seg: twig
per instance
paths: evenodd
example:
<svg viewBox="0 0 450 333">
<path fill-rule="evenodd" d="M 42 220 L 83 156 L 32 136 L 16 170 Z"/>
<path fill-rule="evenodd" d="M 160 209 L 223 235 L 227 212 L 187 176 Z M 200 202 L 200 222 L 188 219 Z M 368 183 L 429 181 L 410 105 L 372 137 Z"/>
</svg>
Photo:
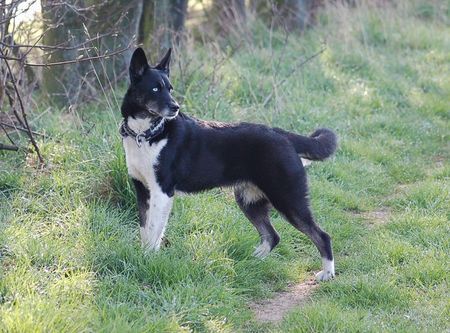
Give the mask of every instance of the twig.
<svg viewBox="0 0 450 333">
<path fill-rule="evenodd" d="M 90 61 L 100 59 L 111 57 L 124 52 L 129 49 L 132 45 L 132 43 L 130 43 L 127 47 L 117 50 L 113 52 L 96 56 L 85 58 L 76 59 L 65 61 L 49 63 L 33 63 L 23 62 L 24 67 L 25 66 L 32 67 L 44 67 L 57 66 L 71 64 L 78 63 L 86 61 Z M 18 61 L 22 62 L 23 60 L 24 59 L 20 58 L 5 56 L 3 52 L 0 56 L 0 59 L 2 59 L 14 61 Z"/>
<path fill-rule="evenodd" d="M 0 122 L 0 126 L 4 127 L 3 126 L 25 132 L 29 132 L 28 131 L 26 128 L 18 127 L 14 125 L 9 124 L 2 122 Z M 47 137 L 47 135 L 35 131 L 31 131 L 32 134 L 44 137 Z"/>
<path fill-rule="evenodd" d="M 79 49 L 87 44 L 102 38 L 113 34 L 117 32 L 109 32 L 102 34 L 94 37 L 89 40 L 83 42 L 73 46 L 63 46 L 64 42 L 58 45 L 51 45 L 35 44 L 37 45 L 29 44 L 10 44 L 0 41 L 0 45 L 2 45 L 8 48 L 38 48 L 44 50 L 70 50 Z"/>
<path fill-rule="evenodd" d="M 28 54 L 32 51 L 35 45 L 37 45 L 41 39 L 45 36 L 50 29 L 48 27 L 36 40 L 33 45 L 34 45 L 33 47 L 29 48 L 21 57 L 22 60 L 24 60 Z"/>
<path fill-rule="evenodd" d="M 5 93 L 8 98 L 9 104 L 17 121 L 23 126 L 24 126 L 24 124 L 22 120 L 18 114 L 17 111 L 14 106 L 14 98 L 13 98 L 8 90 L 9 89 L 5 89 Z"/>
<path fill-rule="evenodd" d="M 292 70 L 285 76 L 283 80 L 279 81 L 275 86 L 279 87 L 285 83 L 289 77 L 290 77 L 300 68 L 305 64 L 307 63 L 322 53 L 327 49 L 325 47 L 320 50 L 296 65 L 293 70 Z M 272 98 L 275 90 L 273 88 L 272 90 L 267 96 L 262 104 L 263 109 L 264 108 Z"/>
<path fill-rule="evenodd" d="M 0 150 L 17 151 L 18 151 L 19 147 L 11 145 L 7 145 L 7 144 L 0 143 Z"/>
<path fill-rule="evenodd" d="M 11 143 L 11 144 L 15 145 L 15 143 L 13 139 L 12 139 L 7 131 L 4 126 L 0 123 L 0 126 L 3 130 L 8 139 Z"/>
<path fill-rule="evenodd" d="M 12 83 L 17 96 L 21 110 L 23 120 L 26 128 L 28 132 L 28 135 L 37 155 L 38 155 L 39 162 L 42 166 L 44 163 L 44 161 L 41 154 L 37 144 L 34 138 L 30 128 L 28 122 L 25 110 L 21 96 L 17 87 L 17 85 L 13 74 L 10 66 L 7 60 L 5 60 L 5 64 L 8 70 L 11 80 Z M 3 50 L 0 47 L 0 52 L 3 57 L 4 55 Z"/>
</svg>

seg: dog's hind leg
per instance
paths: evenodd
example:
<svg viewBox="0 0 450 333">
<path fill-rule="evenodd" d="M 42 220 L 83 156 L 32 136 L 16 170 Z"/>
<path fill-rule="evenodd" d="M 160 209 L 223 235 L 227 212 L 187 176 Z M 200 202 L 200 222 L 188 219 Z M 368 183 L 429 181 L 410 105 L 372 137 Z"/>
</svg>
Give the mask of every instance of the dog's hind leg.
<svg viewBox="0 0 450 333">
<path fill-rule="evenodd" d="M 316 274 L 316 279 L 320 281 L 325 281 L 334 277 L 335 273 L 334 261 L 330 236 L 317 225 L 314 220 L 306 198 L 300 202 L 301 204 L 294 212 L 284 213 L 288 221 L 296 228 L 308 236 L 315 245 L 321 254 L 323 266 L 323 270 Z"/>
<path fill-rule="evenodd" d="M 262 197 L 254 201 L 253 200 L 249 201 L 249 198 L 244 188 L 237 188 L 235 191 L 235 198 L 240 208 L 257 230 L 261 238 L 260 244 L 253 253 L 253 255 L 259 258 L 265 258 L 270 252 L 279 242 L 280 238 L 276 231 L 270 222 L 269 216 L 270 204 L 266 198 Z"/>
</svg>

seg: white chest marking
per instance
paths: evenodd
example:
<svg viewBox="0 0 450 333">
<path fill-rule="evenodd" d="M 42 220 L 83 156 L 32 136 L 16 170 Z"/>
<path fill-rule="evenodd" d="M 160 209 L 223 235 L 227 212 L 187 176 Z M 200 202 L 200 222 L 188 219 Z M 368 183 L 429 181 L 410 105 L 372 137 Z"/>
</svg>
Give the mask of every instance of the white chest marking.
<svg viewBox="0 0 450 333">
<path fill-rule="evenodd" d="M 131 177 L 140 181 L 148 188 L 151 190 L 161 189 L 156 178 L 155 169 L 159 161 L 159 157 L 162 150 L 167 145 L 167 139 L 161 140 L 150 145 L 146 142 L 142 143 L 141 147 L 138 147 L 134 138 L 129 136 L 123 139 L 123 145 L 125 150 L 127 167 L 128 167 L 128 172 Z M 140 133 L 148 129 L 150 125 L 150 120 L 146 119 L 135 119 L 129 116 L 128 121 L 128 126 L 137 133 Z"/>
<path fill-rule="evenodd" d="M 150 192 L 150 197 L 148 201 L 148 209 L 145 215 L 145 223 L 140 229 L 142 244 L 146 249 L 155 250 L 159 249 L 172 206 L 173 199 L 163 192 L 157 180 L 156 171 L 162 149 L 167 145 L 168 139 L 163 139 L 150 145 L 145 141 L 139 148 L 133 137 L 127 137 L 123 139 L 123 145 L 125 150 L 128 172 L 131 177 L 141 181 Z M 132 121 L 130 117 L 128 124 L 135 132 L 139 133 L 148 128 L 148 123 L 141 120 L 136 120 Z"/>
<path fill-rule="evenodd" d="M 145 186 L 151 190 L 161 189 L 157 181 L 155 170 L 159 162 L 159 157 L 162 150 L 167 145 L 167 139 L 164 139 L 150 145 L 144 141 L 140 148 L 137 145 L 133 137 L 127 137 L 123 139 L 123 145 L 125 150 L 128 172 L 130 176 L 142 182 Z"/>
</svg>

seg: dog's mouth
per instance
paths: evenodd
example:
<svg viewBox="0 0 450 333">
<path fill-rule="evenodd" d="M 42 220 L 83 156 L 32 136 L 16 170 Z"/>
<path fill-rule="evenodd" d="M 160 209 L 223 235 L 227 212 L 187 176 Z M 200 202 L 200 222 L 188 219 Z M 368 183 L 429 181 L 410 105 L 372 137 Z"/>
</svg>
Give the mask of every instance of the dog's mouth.
<svg viewBox="0 0 450 333">
<path fill-rule="evenodd" d="M 177 117 L 179 112 L 180 111 L 177 111 L 173 113 L 172 112 L 169 114 L 164 116 L 165 119 L 170 120 L 171 120 Z"/>
<path fill-rule="evenodd" d="M 150 118 L 161 117 L 167 119 L 167 120 L 171 120 L 177 117 L 179 113 L 179 109 L 175 112 L 171 111 L 168 109 L 164 109 L 163 111 L 159 112 L 150 107 L 146 106 L 144 110 L 143 110 L 137 114 L 137 117 L 142 118 Z"/>
<path fill-rule="evenodd" d="M 152 116 L 159 116 L 159 113 L 154 110 L 150 108 L 147 108 L 146 111 Z"/>
<path fill-rule="evenodd" d="M 134 114 L 134 118 L 144 119 L 151 118 L 160 117 L 160 115 L 154 111 L 152 109 L 151 111 L 147 109 L 143 109 L 139 111 L 138 111 Z"/>
<path fill-rule="evenodd" d="M 159 113 L 152 109 L 148 107 L 147 107 L 139 113 L 139 117 L 142 118 L 149 118 L 160 117 L 161 115 Z"/>
</svg>

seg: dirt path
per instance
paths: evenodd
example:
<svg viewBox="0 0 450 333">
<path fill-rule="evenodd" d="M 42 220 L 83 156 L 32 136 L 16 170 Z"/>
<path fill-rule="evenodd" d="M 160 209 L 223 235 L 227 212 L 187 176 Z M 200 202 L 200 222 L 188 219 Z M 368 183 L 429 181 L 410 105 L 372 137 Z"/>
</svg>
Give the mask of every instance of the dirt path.
<svg viewBox="0 0 450 333">
<path fill-rule="evenodd" d="M 373 227 L 377 225 L 383 225 L 389 222 L 391 215 L 391 213 L 389 209 L 383 207 L 378 210 L 367 212 L 360 213 L 359 216 L 361 217 L 368 223 L 369 227 Z"/>
<path fill-rule="evenodd" d="M 309 297 L 313 291 L 318 285 L 314 279 L 312 279 L 301 283 L 290 286 L 287 291 L 276 293 L 274 297 L 270 299 L 251 304 L 250 307 L 253 311 L 257 320 L 263 322 L 278 322 L 283 318 L 285 314 L 294 308 L 300 306 L 309 300 Z"/>
</svg>

